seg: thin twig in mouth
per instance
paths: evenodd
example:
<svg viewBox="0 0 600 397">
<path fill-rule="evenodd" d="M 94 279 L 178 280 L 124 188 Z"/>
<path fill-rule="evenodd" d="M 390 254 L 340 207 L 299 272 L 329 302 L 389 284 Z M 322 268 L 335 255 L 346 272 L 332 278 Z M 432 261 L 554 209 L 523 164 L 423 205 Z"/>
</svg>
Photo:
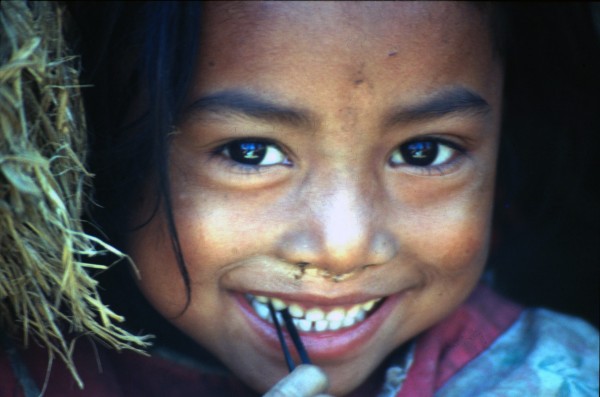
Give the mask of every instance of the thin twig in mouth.
<svg viewBox="0 0 600 397">
<path fill-rule="evenodd" d="M 295 347 L 300 357 L 301 361 L 305 364 L 311 364 L 311 362 L 306 351 L 301 339 L 289 313 L 287 308 L 282 311 L 282 315 L 285 322 L 286 327 L 291 337 Z"/>
<path fill-rule="evenodd" d="M 278 320 L 276 314 L 275 310 L 271 302 L 268 302 L 268 307 L 274 323 L 277 333 L 284 355 L 285 360 L 287 365 L 290 373 L 294 369 L 295 365 L 293 361 L 290 353 L 286 343 Z"/>
<path fill-rule="evenodd" d="M 289 313 L 287 307 L 280 312 L 285 324 L 286 328 L 299 355 L 302 363 L 307 364 L 311 364 L 310 360 L 301 339 Z M 277 333 L 289 371 L 291 372 L 295 367 L 293 360 L 284 338 L 279 321 L 276 315 L 276 312 L 271 302 L 268 302 L 269 311 L 276 329 Z"/>
</svg>

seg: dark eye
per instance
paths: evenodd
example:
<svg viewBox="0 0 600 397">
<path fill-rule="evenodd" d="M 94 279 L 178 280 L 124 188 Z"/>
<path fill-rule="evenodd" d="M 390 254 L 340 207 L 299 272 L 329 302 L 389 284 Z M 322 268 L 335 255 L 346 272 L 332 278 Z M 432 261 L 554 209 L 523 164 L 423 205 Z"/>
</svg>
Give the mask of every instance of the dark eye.
<svg viewBox="0 0 600 397">
<path fill-rule="evenodd" d="M 408 164 L 414 166 L 422 167 L 443 165 L 453 157 L 455 150 L 448 145 L 444 144 L 432 139 L 413 141 L 400 145 L 392 154 L 389 161 L 392 166 L 404 164 Z"/>
<path fill-rule="evenodd" d="M 286 155 L 274 144 L 267 142 L 248 140 L 241 140 L 228 143 L 223 147 L 221 153 L 235 162 L 246 165 L 252 165 L 267 166 L 279 164 L 284 164 L 288 161 Z"/>
</svg>

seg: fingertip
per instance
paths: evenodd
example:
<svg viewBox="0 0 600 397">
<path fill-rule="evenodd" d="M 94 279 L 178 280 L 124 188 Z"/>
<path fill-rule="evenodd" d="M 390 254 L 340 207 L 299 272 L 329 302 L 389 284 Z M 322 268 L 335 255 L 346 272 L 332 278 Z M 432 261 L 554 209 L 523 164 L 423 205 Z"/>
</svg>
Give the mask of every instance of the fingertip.
<svg viewBox="0 0 600 397">
<path fill-rule="evenodd" d="M 328 388 L 328 378 L 324 371 L 317 366 L 304 364 L 298 366 L 288 375 L 282 379 L 270 390 L 262 397 L 305 397 L 326 396 L 322 393 Z"/>
<path fill-rule="evenodd" d="M 315 392 L 319 391 L 323 391 L 327 389 L 329 385 L 329 381 L 327 375 L 322 369 L 317 366 L 310 364 L 300 364 L 293 372 L 297 372 L 302 379 L 310 379 L 314 387 Z"/>
</svg>

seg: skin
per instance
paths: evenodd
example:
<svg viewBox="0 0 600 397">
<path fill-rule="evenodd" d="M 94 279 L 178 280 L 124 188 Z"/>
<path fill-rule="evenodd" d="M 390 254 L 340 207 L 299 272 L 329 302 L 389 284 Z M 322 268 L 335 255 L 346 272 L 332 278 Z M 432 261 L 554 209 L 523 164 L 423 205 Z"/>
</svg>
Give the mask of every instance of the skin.
<svg viewBox="0 0 600 397">
<path fill-rule="evenodd" d="M 263 393 L 288 373 L 279 349 L 269 348 L 249 327 L 235 294 L 253 292 L 269 296 L 306 297 L 325 305 L 333 299 L 355 296 L 363 299 L 401 294 L 388 315 L 366 343 L 334 358 L 314 361 L 329 376 L 329 394 L 346 395 L 361 385 L 392 350 L 443 319 L 466 299 L 481 275 L 488 249 L 501 109 L 502 65 L 492 48 L 484 14 L 468 4 L 419 2 L 233 3 L 208 3 L 204 17 L 201 56 L 188 103 L 223 90 L 239 90 L 278 104 L 310 113 L 311 119 L 304 125 L 292 125 L 282 120 L 262 120 L 233 112 L 200 110 L 185 115 L 172 139 L 170 167 L 173 208 L 178 232 L 191 281 L 191 305 L 182 313 L 187 298 L 161 213 L 131 237 L 130 251 L 140 271 L 139 287 L 160 313 L 222 360 L 243 381 Z M 415 106 L 456 87 L 463 87 L 483 98 L 489 106 L 485 112 L 458 112 L 427 119 L 403 119 L 392 125 L 389 114 Z M 389 163 L 400 144 L 425 137 L 441 138 L 463 148 L 463 152 L 451 149 L 449 161 L 433 168 Z M 285 163 L 255 168 L 239 166 L 218 149 L 229 141 L 248 137 L 272 140 L 281 150 Z M 153 210 L 151 196 L 137 213 L 142 220 Z M 300 278 L 295 264 L 309 262 L 309 270 Z M 332 275 L 343 275 L 336 283 Z"/>
</svg>

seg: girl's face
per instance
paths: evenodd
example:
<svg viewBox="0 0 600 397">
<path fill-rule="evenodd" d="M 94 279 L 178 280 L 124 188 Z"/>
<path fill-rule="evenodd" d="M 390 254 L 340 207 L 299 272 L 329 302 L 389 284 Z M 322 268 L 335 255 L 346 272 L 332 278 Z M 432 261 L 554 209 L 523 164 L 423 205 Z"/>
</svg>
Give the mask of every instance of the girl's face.
<svg viewBox="0 0 600 397">
<path fill-rule="evenodd" d="M 301 3 L 287 2 L 215 3 L 206 5 L 201 53 L 187 111 L 172 140 L 170 155 L 171 188 L 176 225 L 191 281 L 191 304 L 181 315 L 187 297 L 162 214 L 133 236 L 130 250 L 141 273 L 140 287 L 150 301 L 166 318 L 216 355 L 244 381 L 263 392 L 287 373 L 273 325 L 263 319 L 266 298 L 291 307 L 292 315 L 305 318 L 298 327 L 311 358 L 330 375 L 332 394 L 345 395 L 363 382 L 392 350 L 446 317 L 469 295 L 480 277 L 488 249 L 500 120 L 502 67 L 494 51 L 484 13 L 467 3 L 347 2 Z M 150 197 L 138 215 L 141 220 L 153 210 Z"/>
</svg>

